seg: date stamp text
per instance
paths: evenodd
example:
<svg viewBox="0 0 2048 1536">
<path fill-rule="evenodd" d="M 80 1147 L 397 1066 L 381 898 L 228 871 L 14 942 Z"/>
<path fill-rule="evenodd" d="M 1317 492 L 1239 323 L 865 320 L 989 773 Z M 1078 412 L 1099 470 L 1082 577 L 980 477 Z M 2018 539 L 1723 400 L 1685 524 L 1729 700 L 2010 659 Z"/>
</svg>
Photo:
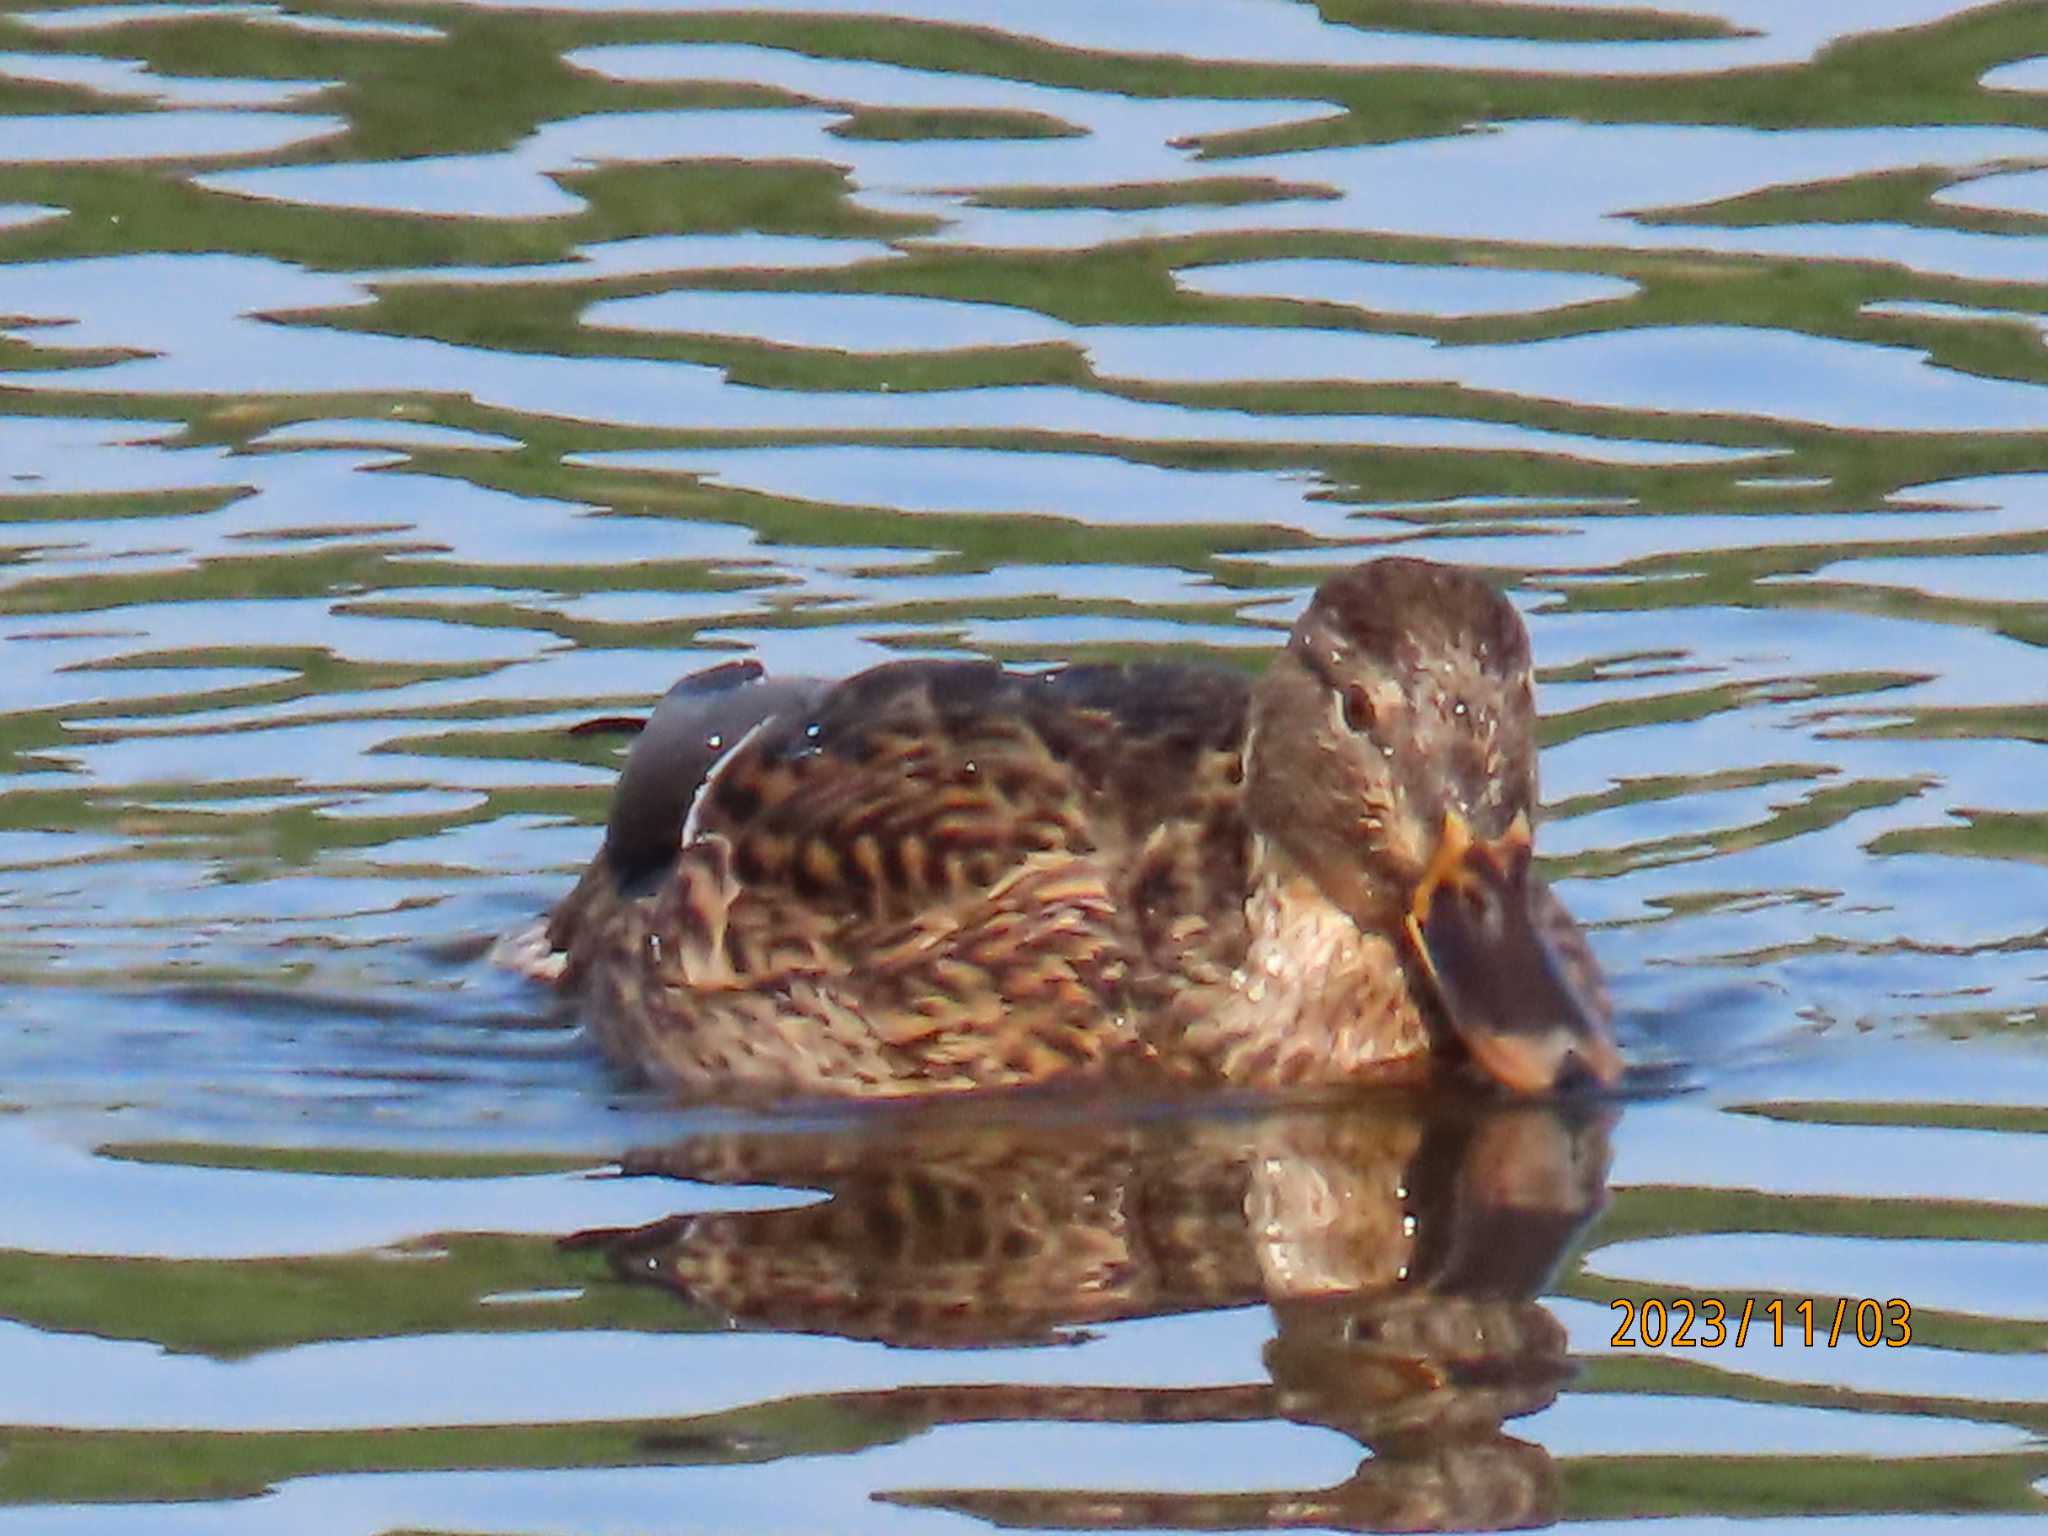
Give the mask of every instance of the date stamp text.
<svg viewBox="0 0 2048 1536">
<path fill-rule="evenodd" d="M 1615 1348 L 1743 1347 L 1753 1334 L 1777 1347 L 1854 1346 L 1900 1348 L 1912 1342 L 1911 1307 L 1905 1298 L 1836 1298 L 1831 1301 L 1743 1298 L 1738 1306 L 1733 1299 L 1653 1298 L 1618 1298 L 1608 1305 L 1622 1315 L 1610 1342 Z"/>
</svg>

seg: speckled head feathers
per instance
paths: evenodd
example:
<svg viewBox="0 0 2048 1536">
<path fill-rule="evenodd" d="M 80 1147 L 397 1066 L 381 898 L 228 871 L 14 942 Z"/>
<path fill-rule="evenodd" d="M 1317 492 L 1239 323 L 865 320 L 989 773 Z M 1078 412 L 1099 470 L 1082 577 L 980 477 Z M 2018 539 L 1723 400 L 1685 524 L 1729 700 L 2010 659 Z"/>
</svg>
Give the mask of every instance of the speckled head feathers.
<svg viewBox="0 0 2048 1536">
<path fill-rule="evenodd" d="M 1323 584 L 1259 686 L 1250 772 L 1252 816 L 1279 836 L 1336 898 L 1362 918 L 1396 900 L 1430 859 L 1446 810 L 1458 813 L 1480 837 L 1497 837 L 1535 803 L 1534 716 L 1528 635 L 1513 607 L 1480 577 L 1459 568 L 1390 557 L 1342 572 Z"/>
<path fill-rule="evenodd" d="M 1340 669 L 1349 662 L 1370 661 L 1392 672 L 1411 676 L 1431 668 L 1468 661 L 1476 672 L 1503 680 L 1525 679 L 1531 659 L 1526 629 L 1511 604 L 1482 578 L 1462 568 L 1407 558 L 1389 557 L 1344 571 L 1323 583 L 1290 637 L 1289 648 L 1306 657 L 1318 651 L 1321 661 Z"/>
</svg>

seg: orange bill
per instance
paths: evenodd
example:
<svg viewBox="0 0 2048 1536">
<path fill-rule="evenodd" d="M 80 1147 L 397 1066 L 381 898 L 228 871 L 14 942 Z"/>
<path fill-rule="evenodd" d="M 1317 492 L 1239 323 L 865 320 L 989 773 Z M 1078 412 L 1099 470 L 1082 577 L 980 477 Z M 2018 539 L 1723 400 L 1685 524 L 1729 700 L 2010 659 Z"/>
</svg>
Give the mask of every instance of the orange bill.
<svg viewBox="0 0 2048 1536">
<path fill-rule="evenodd" d="M 1624 1070 L 1596 973 L 1570 922 L 1531 868 L 1530 830 L 1522 816 L 1497 841 L 1477 841 L 1461 815 L 1447 811 L 1439 846 L 1412 899 L 1407 922 L 1408 935 L 1430 976 L 1452 1027 L 1479 1067 L 1510 1090 L 1526 1094 L 1548 1091 L 1583 1075 L 1611 1087 Z"/>
</svg>

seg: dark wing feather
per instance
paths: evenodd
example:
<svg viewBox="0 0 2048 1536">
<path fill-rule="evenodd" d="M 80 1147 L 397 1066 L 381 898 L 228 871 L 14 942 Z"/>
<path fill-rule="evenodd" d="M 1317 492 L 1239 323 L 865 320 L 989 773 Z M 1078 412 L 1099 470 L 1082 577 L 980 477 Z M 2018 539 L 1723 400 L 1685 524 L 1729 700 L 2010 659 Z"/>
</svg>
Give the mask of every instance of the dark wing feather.
<svg viewBox="0 0 2048 1536">
<path fill-rule="evenodd" d="M 647 890 L 673 866 L 688 807 L 718 759 L 748 732 L 775 713 L 801 714 L 828 686 L 812 679 L 767 679 L 759 662 L 739 660 L 687 675 L 668 691 L 635 741 L 615 792 L 603 854 L 624 894 Z"/>
</svg>

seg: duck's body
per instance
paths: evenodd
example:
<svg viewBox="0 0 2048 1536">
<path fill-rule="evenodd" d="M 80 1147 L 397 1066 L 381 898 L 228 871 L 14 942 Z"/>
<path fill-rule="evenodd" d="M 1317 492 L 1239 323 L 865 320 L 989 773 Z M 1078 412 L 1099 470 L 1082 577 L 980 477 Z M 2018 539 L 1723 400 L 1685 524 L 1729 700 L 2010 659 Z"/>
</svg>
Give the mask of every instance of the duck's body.
<svg viewBox="0 0 2048 1536">
<path fill-rule="evenodd" d="M 1029 676 L 978 663 L 900 663 L 832 685 L 765 681 L 751 664 L 722 668 L 677 686 L 634 747 L 602 851 L 547 927 L 560 974 L 585 986 L 590 1024 L 610 1054 L 693 1097 L 900 1096 L 1093 1077 L 1266 1086 L 1379 1079 L 1423 1070 L 1477 1012 L 1490 1035 L 1524 1035 L 1504 1070 L 1476 1040 L 1469 1047 L 1515 1087 L 1545 1086 L 1577 1048 L 1598 1077 L 1614 1075 L 1596 969 L 1569 917 L 1527 869 L 1527 818 L 1534 790 L 1525 641 L 1512 610 L 1471 576 L 1415 561 L 1379 561 L 1329 583 L 1265 678 L 1173 667 L 1080 666 Z M 1494 1018 L 1531 978 L 1486 976 L 1487 953 L 1445 970 L 1430 954 L 1492 943 L 1485 915 L 1434 914 L 1497 882 L 1511 906 L 1506 964 L 1545 972 L 1536 1030 Z"/>
</svg>

